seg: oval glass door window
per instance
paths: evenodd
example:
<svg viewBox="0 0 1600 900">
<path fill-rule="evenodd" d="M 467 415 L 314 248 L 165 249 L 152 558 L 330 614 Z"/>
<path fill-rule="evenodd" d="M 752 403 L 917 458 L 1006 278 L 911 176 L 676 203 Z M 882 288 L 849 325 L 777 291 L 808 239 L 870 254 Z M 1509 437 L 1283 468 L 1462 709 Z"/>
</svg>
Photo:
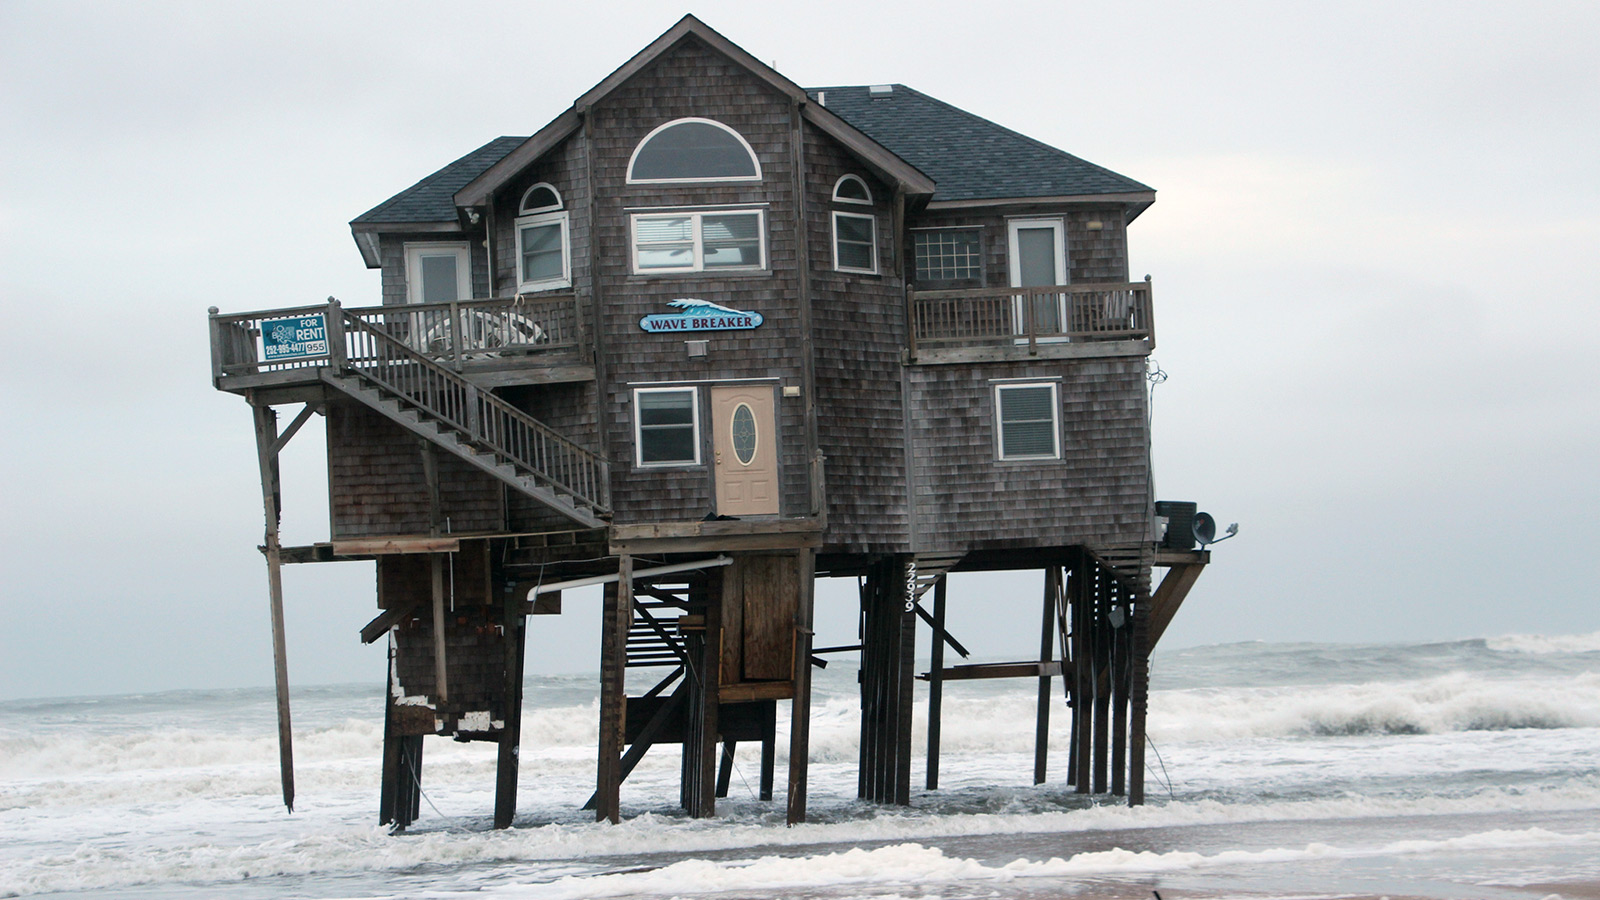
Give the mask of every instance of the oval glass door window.
<svg viewBox="0 0 1600 900">
<path fill-rule="evenodd" d="M 753 411 L 748 404 L 740 403 L 733 412 L 730 425 L 732 446 L 740 464 L 747 466 L 751 464 L 756 454 L 758 435 L 756 421 Z"/>
</svg>

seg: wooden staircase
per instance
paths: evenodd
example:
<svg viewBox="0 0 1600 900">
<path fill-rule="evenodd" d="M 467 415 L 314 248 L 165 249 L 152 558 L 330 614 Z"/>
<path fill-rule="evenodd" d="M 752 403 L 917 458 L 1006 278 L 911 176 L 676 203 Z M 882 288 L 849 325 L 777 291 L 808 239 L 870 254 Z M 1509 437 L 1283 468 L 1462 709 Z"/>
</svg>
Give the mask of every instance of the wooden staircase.
<svg viewBox="0 0 1600 900">
<path fill-rule="evenodd" d="M 608 463 L 602 458 L 568 439 L 491 392 L 481 388 L 359 317 L 342 313 L 347 355 L 343 366 L 323 368 L 319 377 L 324 383 L 509 486 L 589 528 L 604 528 L 610 515 Z"/>
</svg>

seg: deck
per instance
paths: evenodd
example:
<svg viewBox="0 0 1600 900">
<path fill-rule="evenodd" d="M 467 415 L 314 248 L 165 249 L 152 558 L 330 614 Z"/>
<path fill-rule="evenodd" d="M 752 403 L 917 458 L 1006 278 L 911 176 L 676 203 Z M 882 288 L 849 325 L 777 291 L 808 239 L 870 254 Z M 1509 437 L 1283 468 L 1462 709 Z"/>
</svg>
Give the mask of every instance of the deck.
<svg viewBox="0 0 1600 900">
<path fill-rule="evenodd" d="M 932 291 L 908 290 L 909 361 L 919 364 L 975 363 L 1021 359 L 1145 355 L 1154 349 L 1155 337 L 1150 280 L 1140 282 L 1024 287 L 996 287 Z"/>
<path fill-rule="evenodd" d="M 426 356 L 485 389 L 512 385 L 594 380 L 594 368 L 580 307 L 575 294 L 475 299 L 445 303 L 395 305 L 344 309 L 334 300 L 319 305 L 221 315 L 214 307 L 210 316 L 213 382 L 218 389 L 232 392 L 316 385 L 326 369 L 337 369 L 358 352 L 346 320 L 348 316 Z"/>
</svg>

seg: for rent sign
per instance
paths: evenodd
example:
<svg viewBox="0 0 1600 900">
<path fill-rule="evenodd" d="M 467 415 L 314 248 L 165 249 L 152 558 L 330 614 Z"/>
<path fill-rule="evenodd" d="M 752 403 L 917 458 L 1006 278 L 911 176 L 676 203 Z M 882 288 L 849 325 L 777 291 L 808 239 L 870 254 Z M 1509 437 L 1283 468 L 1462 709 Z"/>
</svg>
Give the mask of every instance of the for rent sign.
<svg viewBox="0 0 1600 900">
<path fill-rule="evenodd" d="M 261 328 L 264 357 L 267 362 L 326 355 L 329 351 L 324 313 L 308 316 L 263 321 Z"/>
</svg>

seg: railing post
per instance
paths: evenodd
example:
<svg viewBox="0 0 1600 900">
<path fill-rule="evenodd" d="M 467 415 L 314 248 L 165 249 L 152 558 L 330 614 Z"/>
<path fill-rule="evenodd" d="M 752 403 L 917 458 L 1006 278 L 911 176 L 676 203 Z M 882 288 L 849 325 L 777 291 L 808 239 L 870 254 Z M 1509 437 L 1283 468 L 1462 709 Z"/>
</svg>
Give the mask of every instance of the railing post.
<svg viewBox="0 0 1600 900">
<path fill-rule="evenodd" d="M 1023 288 L 1022 302 L 1024 326 L 1028 341 L 1029 355 L 1037 356 L 1037 336 L 1034 311 L 1035 301 L 1033 292 L 1027 288 Z"/>
<path fill-rule="evenodd" d="M 1145 284 L 1143 302 L 1144 326 L 1147 331 L 1150 349 L 1154 349 L 1156 342 L 1153 309 L 1153 288 L 1151 276 L 1147 274 L 1144 280 Z"/>
<path fill-rule="evenodd" d="M 450 337 L 452 348 L 452 355 L 454 367 L 457 372 L 461 372 L 463 367 L 461 352 L 462 337 L 461 333 L 465 324 L 460 313 L 458 301 L 452 300 L 449 304 Z"/>
<path fill-rule="evenodd" d="M 211 357 L 214 386 L 220 387 L 223 371 L 224 362 L 222 341 L 223 333 L 218 323 L 219 307 L 212 306 L 208 309 L 211 346 Z"/>
<path fill-rule="evenodd" d="M 484 437 L 481 420 L 479 388 L 470 381 L 466 381 L 464 394 L 466 405 L 466 418 L 468 429 L 472 436 L 476 438 Z"/>
<path fill-rule="evenodd" d="M 916 305 L 914 288 L 908 284 L 905 291 L 906 295 L 907 324 L 908 332 L 908 361 L 915 361 L 918 355 Z"/>
<path fill-rule="evenodd" d="M 329 296 L 325 327 L 327 332 L 329 363 L 335 370 L 341 371 L 347 367 L 347 351 L 342 307 L 337 299 Z"/>
</svg>

